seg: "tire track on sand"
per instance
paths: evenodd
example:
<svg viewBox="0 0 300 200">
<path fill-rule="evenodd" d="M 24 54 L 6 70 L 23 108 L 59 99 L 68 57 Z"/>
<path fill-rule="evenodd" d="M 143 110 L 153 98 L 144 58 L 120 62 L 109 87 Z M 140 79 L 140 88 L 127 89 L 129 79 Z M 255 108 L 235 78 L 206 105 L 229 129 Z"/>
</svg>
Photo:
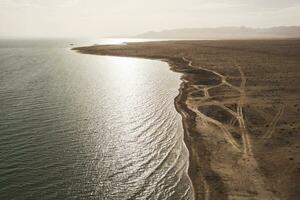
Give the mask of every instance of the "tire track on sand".
<svg viewBox="0 0 300 200">
<path fill-rule="evenodd" d="M 192 61 L 187 58 L 182 57 L 183 60 L 188 63 L 188 66 L 196 70 L 203 70 L 212 73 L 220 78 L 221 82 L 218 86 L 225 85 L 240 93 L 239 97 L 237 101 L 237 106 L 236 111 L 232 110 L 226 106 L 220 101 L 210 101 L 210 98 L 209 89 L 216 86 L 211 86 L 201 85 L 201 88 L 198 88 L 203 90 L 205 94 L 205 100 L 209 101 L 209 105 L 217 106 L 228 112 L 237 120 L 242 140 L 242 145 L 238 144 L 224 123 L 206 115 L 199 110 L 197 104 L 189 104 L 189 109 L 205 122 L 211 123 L 217 126 L 223 132 L 225 140 L 235 149 L 237 153 L 241 153 L 236 166 L 236 172 L 237 176 L 232 177 L 232 181 L 239 183 L 236 187 L 240 188 L 239 193 L 232 190 L 229 195 L 230 199 L 252 199 L 277 200 L 278 198 L 272 193 L 270 188 L 266 185 L 263 174 L 260 171 L 256 160 L 252 152 L 253 145 L 252 145 L 249 132 L 246 125 L 243 109 L 246 99 L 246 78 L 241 66 L 234 64 L 238 69 L 240 74 L 241 82 L 239 86 L 235 86 L 227 81 L 225 76 L 213 70 L 203 68 L 203 67 L 194 66 Z M 283 108 L 279 111 L 272 122 L 269 130 L 263 138 L 264 141 L 271 137 L 274 131 L 276 124 L 283 112 Z M 204 198 L 207 200 L 210 199 L 210 188 L 211 187 L 204 179 L 205 190 L 205 194 Z M 256 196 L 246 196 L 250 194 L 245 190 L 245 186 L 251 186 L 251 190 L 253 190 Z M 202 99 L 189 97 L 193 101 L 204 100 Z M 226 184 L 231 188 L 231 182 L 226 182 Z M 199 160 L 197 163 L 202 164 Z M 197 89 L 197 85 L 193 86 Z M 220 175 L 222 178 L 222 173 Z"/>
</svg>

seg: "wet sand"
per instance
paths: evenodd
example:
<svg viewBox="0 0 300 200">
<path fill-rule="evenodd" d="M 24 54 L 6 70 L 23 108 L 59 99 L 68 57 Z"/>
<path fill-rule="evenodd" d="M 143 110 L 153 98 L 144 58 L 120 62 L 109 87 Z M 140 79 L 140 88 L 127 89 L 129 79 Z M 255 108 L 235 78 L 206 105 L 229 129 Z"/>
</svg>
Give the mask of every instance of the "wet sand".
<svg viewBox="0 0 300 200">
<path fill-rule="evenodd" d="M 255 40 L 199 41 L 170 41 L 162 42 L 130 43 L 126 45 L 109 45 L 73 48 L 81 53 L 103 55 L 149 58 L 162 60 L 168 62 L 172 70 L 182 73 L 182 83 L 180 87 L 180 93 L 175 101 L 176 108 L 182 116 L 185 133 L 185 141 L 190 153 L 189 175 L 193 183 L 195 194 L 195 199 L 211 199 L 215 200 L 230 199 L 256 199 L 269 200 L 273 199 L 296 200 L 300 195 L 300 123 L 298 119 L 300 111 L 300 40 Z"/>
</svg>

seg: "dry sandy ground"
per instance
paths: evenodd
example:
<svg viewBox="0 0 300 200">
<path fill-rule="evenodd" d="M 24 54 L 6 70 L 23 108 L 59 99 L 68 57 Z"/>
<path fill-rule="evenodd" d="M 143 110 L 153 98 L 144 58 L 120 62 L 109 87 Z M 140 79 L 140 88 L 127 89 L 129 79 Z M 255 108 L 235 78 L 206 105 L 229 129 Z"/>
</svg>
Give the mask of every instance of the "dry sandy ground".
<svg viewBox="0 0 300 200">
<path fill-rule="evenodd" d="M 139 57 L 164 60 L 168 62 L 174 71 L 182 73 L 182 82 L 179 95 L 176 99 L 176 107 L 183 117 L 183 122 L 185 130 L 185 141 L 190 153 L 190 164 L 189 173 L 194 186 L 196 199 L 210 199 L 214 200 L 231 199 L 247 200 L 252 199 L 269 200 L 274 199 L 293 200 L 300 199 L 300 123 L 299 119 L 300 107 L 300 40 L 236 40 L 234 41 L 178 41 L 137 43 L 115 46 L 98 46 L 75 48 L 82 53 L 106 55 Z"/>
</svg>

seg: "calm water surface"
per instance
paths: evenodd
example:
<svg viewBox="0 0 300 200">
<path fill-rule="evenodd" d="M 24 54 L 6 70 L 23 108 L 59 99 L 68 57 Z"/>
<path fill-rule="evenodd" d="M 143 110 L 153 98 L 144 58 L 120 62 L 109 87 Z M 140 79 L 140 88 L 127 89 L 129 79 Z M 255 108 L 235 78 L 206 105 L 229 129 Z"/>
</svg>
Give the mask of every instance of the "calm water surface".
<svg viewBox="0 0 300 200">
<path fill-rule="evenodd" d="M 181 119 L 174 106 L 174 99 L 177 95 L 180 82 L 179 74 L 170 71 L 168 65 L 162 62 L 131 58 L 106 57 L 80 54 L 70 50 L 69 42 L 79 45 L 78 41 L 49 40 L 21 41 L 4 41 L 0 42 L 0 200 L 39 199 L 186 199 L 191 199 L 192 188 L 186 173 L 188 165 L 188 154 L 182 140 L 183 134 Z M 81 40 L 80 44 L 118 43 L 118 40 L 98 40 L 93 42 Z"/>
</svg>

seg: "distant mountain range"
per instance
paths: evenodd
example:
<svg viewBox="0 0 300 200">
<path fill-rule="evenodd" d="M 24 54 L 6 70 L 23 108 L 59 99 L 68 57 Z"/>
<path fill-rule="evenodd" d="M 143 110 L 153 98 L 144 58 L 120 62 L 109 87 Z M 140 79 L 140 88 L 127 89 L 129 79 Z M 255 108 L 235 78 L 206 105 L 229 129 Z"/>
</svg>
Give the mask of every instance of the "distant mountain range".
<svg viewBox="0 0 300 200">
<path fill-rule="evenodd" d="M 135 37 L 142 38 L 167 38 L 190 39 L 234 39 L 267 38 L 300 38 L 300 26 L 279 26 L 281 27 L 263 28 L 236 27 L 228 27 L 206 28 L 187 28 L 181 29 L 165 30 L 158 32 L 152 31 L 141 34 Z"/>
</svg>

